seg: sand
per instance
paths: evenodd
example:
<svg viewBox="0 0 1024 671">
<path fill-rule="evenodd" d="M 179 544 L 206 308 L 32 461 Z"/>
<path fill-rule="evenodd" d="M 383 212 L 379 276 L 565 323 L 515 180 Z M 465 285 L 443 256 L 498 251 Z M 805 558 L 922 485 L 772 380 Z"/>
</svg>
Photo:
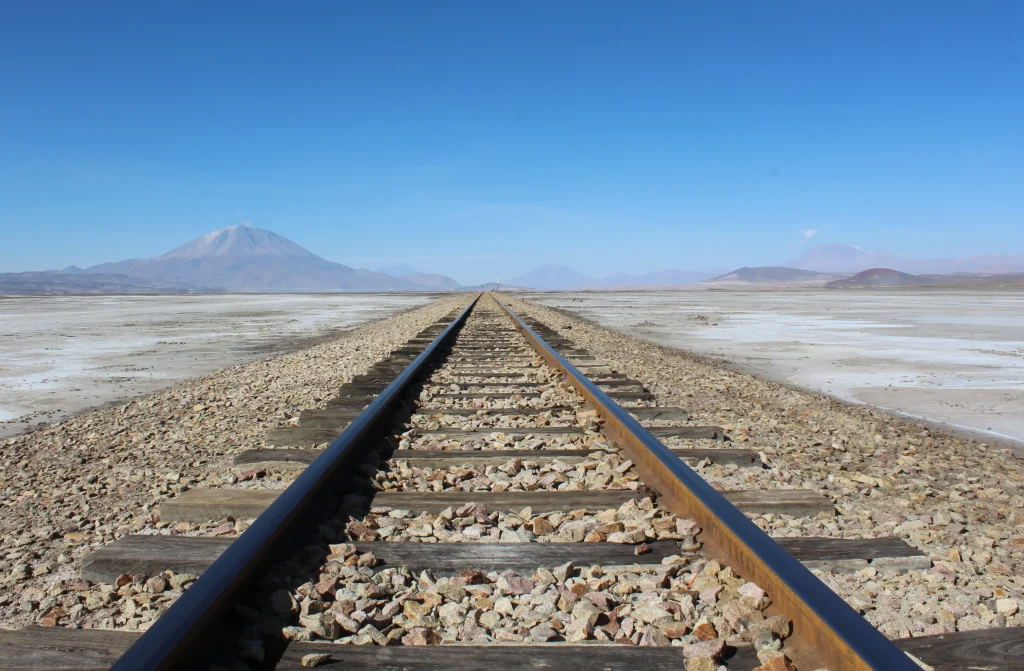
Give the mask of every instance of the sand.
<svg viewBox="0 0 1024 671">
<path fill-rule="evenodd" d="M 429 302 L 434 296 L 420 294 L 285 295 L 261 295 L 15 297 L 0 299 L 0 437 L 16 434 L 82 410 L 128 399 L 232 365 L 306 346 L 345 329 Z"/>
<path fill-rule="evenodd" d="M 603 325 L 658 344 L 675 347 L 723 360 L 745 372 L 856 403 L 866 404 L 937 423 L 1024 451 L 1024 291 L 961 289 L 857 291 L 706 291 L 537 293 L 524 296 L 543 304 L 567 309 Z"/>
</svg>

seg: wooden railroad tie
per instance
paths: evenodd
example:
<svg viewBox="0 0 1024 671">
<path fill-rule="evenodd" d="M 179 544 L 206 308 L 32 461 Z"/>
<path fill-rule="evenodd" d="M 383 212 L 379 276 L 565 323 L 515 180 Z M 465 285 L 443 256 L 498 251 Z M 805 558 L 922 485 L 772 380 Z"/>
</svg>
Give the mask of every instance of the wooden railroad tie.
<svg viewBox="0 0 1024 671">
<path fill-rule="evenodd" d="M 634 545 L 603 543 L 427 543 L 387 541 L 355 542 L 360 552 L 371 552 L 382 563 L 375 568 L 382 569 L 404 566 L 417 573 L 426 568 L 439 575 L 455 574 L 464 569 L 473 569 L 485 572 L 511 570 L 529 573 L 540 567 L 552 568 L 571 561 L 580 568 L 595 565 L 610 567 L 640 565 L 655 566 L 671 555 L 699 555 L 680 552 L 678 543 L 671 541 L 650 541 L 645 544 L 650 551 L 636 556 Z M 82 561 L 82 577 L 96 583 L 112 584 L 123 574 L 153 576 L 163 572 L 201 574 L 232 544 L 233 538 L 145 535 L 130 535 L 121 538 L 93 552 Z M 813 537 L 774 539 L 785 549 L 810 568 L 849 573 L 870 566 L 889 571 L 927 570 L 932 565 L 927 556 L 896 537 L 857 540 Z"/>
<path fill-rule="evenodd" d="M 488 510 L 517 511 L 530 506 L 538 511 L 604 510 L 618 507 L 634 496 L 633 490 L 597 490 L 569 491 L 561 490 L 494 492 L 465 492 L 456 490 L 437 492 L 379 492 L 373 498 L 372 505 L 436 513 L 449 507 L 457 507 L 469 501 L 484 504 Z M 267 489 L 223 488 L 218 489 L 198 488 L 189 490 L 177 497 L 163 503 L 160 508 L 161 520 L 169 522 L 205 522 L 229 517 L 240 519 L 256 517 L 272 503 L 283 490 Z M 720 492 L 735 506 L 746 513 L 759 514 L 770 513 L 812 517 L 820 513 L 835 514 L 833 501 L 811 490 L 791 489 L 745 490 Z"/>
<path fill-rule="evenodd" d="M 343 646 L 331 643 L 290 643 L 275 668 L 279 671 L 302 671 L 301 658 L 306 655 L 325 652 L 331 658 L 318 668 L 351 671 L 379 671 L 383 669 L 415 669 L 419 671 L 481 671 L 498 668 L 522 668 L 525 659 L 532 668 L 556 668 L 565 671 L 591 671 L 596 668 L 611 671 L 679 671 L 684 661 L 679 648 L 636 647 L 613 644 L 555 644 L 471 646 Z M 108 668 L 141 636 L 141 632 L 33 627 L 0 633 L 0 671 L 97 671 Z M 1024 639 L 1017 628 L 1004 627 L 894 640 L 894 644 L 939 671 L 958 671 L 978 667 L 978 659 L 986 671 L 1021 671 L 1024 654 Z M 749 669 L 760 665 L 751 647 L 737 648 L 724 662 L 735 669 Z"/>
</svg>

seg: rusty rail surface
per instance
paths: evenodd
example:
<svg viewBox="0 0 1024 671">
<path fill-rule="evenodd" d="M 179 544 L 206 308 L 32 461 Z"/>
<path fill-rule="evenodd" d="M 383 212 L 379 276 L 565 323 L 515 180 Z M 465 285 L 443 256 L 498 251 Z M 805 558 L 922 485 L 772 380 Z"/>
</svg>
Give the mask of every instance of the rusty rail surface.
<svg viewBox="0 0 1024 671">
<path fill-rule="evenodd" d="M 826 666 L 832 671 L 860 670 L 921 671 L 916 664 L 807 569 L 690 468 L 604 392 L 547 343 L 513 311 L 495 298 L 538 353 L 550 366 L 562 370 L 568 380 L 597 412 L 604 422 L 603 431 L 627 452 L 641 474 L 644 482 L 659 492 L 659 503 L 679 515 L 693 518 L 703 530 L 700 535 L 708 555 L 722 561 L 744 578 L 757 583 L 771 596 L 774 611 L 792 618 L 794 631 L 786 644 L 786 652 L 799 668 L 808 670 Z"/>
</svg>

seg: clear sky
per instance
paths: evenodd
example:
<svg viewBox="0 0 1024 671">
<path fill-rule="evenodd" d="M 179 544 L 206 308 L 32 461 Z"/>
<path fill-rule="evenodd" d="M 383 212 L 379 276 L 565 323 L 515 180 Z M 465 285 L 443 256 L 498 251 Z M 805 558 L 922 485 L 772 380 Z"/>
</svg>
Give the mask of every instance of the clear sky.
<svg viewBox="0 0 1024 671">
<path fill-rule="evenodd" d="M 244 222 L 282 234 L 331 260 L 364 267 L 407 264 L 469 282 L 511 276 L 539 263 L 566 263 L 588 273 L 673 268 L 700 269 L 781 263 L 818 241 L 841 241 L 912 257 L 1024 252 L 1024 7 L 1018 0 L 707 2 L 320 2 L 66 2 L 6 2 L 0 24 L 0 271 L 31 270 L 155 255 L 213 229 Z"/>
</svg>

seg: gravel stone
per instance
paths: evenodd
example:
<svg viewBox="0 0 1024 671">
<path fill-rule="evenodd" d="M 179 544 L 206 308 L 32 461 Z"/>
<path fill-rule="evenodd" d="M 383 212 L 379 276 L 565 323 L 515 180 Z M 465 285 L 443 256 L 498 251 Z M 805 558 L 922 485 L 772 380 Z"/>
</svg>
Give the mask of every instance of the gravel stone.
<svg viewBox="0 0 1024 671">
<path fill-rule="evenodd" d="M 86 606 L 60 618 L 61 625 L 143 630 L 194 580 L 196 576 L 163 576 L 170 585 L 157 593 L 158 577 L 146 575 L 130 593 L 104 592 L 105 586 L 83 586 L 79 582 L 80 562 L 89 552 L 127 534 L 212 535 L 236 536 L 248 526 L 247 520 L 168 525 L 156 515 L 160 503 L 194 487 L 219 487 L 238 480 L 231 472 L 231 458 L 239 452 L 261 448 L 268 427 L 287 424 L 300 410 L 317 407 L 336 394 L 340 385 L 358 375 L 430 324 L 466 302 L 463 296 L 450 296 L 423 307 L 347 331 L 338 338 L 283 355 L 234 366 L 115 406 L 85 412 L 33 432 L 0 440 L 0 482 L 5 482 L 4 511 L 0 524 L 0 558 L 24 557 L 0 567 L 0 603 L 21 604 L 37 590 L 55 590 L 58 598 L 79 598 Z M 0 625 L 11 629 L 38 623 L 45 613 L 37 609 L 7 607 L 0 611 Z M 254 477 L 243 485 L 261 486 L 268 479 Z M 153 598 L 140 599 L 140 591 Z"/>
<path fill-rule="evenodd" d="M 723 426 L 728 439 L 724 444 L 689 442 L 702 447 L 741 447 L 760 451 L 767 467 L 760 471 L 706 463 L 693 469 L 720 488 L 741 489 L 787 486 L 811 489 L 836 500 L 837 517 L 800 518 L 771 514 L 750 516 L 770 536 L 821 536 L 837 538 L 870 538 L 896 535 L 931 558 L 931 570 L 900 573 L 885 570 L 883 562 L 855 575 L 814 571 L 825 583 L 889 637 L 907 637 L 998 626 L 998 616 L 1009 626 L 1024 626 L 1021 611 L 1008 615 L 998 612 L 998 599 L 1024 600 L 1024 462 L 1007 451 L 976 440 L 960 437 L 873 408 L 857 407 L 733 371 L 708 358 L 653 344 L 599 326 L 572 314 L 507 295 L 507 304 L 520 315 L 534 317 L 656 394 L 658 405 L 686 407 L 694 424 Z M 701 630 L 700 637 L 715 638 L 713 632 Z"/>
</svg>

